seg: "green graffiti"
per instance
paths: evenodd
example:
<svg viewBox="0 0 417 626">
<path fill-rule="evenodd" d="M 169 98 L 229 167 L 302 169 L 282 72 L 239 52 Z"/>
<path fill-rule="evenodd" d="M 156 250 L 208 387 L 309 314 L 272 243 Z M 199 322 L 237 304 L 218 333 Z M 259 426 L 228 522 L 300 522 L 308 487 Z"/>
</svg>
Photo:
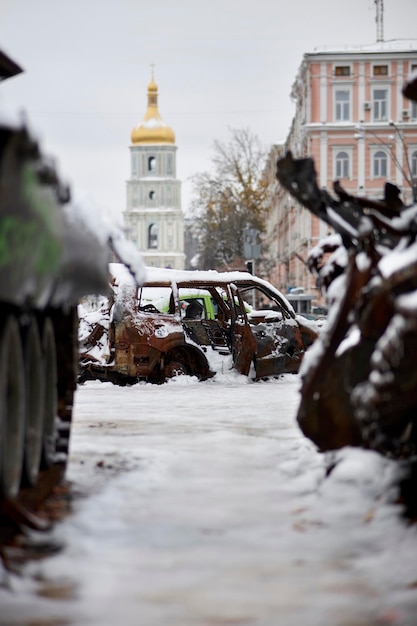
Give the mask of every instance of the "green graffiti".
<svg viewBox="0 0 417 626">
<path fill-rule="evenodd" d="M 57 268 L 60 255 L 60 248 L 59 243 L 49 236 L 47 232 L 40 227 L 43 225 L 33 221 L 24 221 L 20 218 L 9 215 L 0 218 L 0 269 L 14 264 L 23 263 L 28 263 L 29 267 L 33 266 L 35 270 L 38 274 L 46 274 Z"/>
</svg>

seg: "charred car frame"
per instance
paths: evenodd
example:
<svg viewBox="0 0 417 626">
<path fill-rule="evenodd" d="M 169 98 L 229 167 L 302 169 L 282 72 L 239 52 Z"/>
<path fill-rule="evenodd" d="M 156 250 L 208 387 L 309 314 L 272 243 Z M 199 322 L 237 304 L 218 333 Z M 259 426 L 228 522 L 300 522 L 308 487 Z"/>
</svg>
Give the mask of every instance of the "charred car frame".
<svg viewBox="0 0 417 626">
<path fill-rule="evenodd" d="M 147 278 L 142 287 L 137 287 L 126 270 L 118 264 L 110 264 L 111 295 L 100 310 L 80 315 L 80 381 L 91 379 L 109 380 L 121 384 L 143 380 L 160 383 L 178 374 L 194 375 L 203 380 L 214 375 L 219 356 L 229 360 L 228 364 L 242 374 L 256 379 L 298 372 L 305 350 L 317 338 L 317 331 L 314 324 L 296 314 L 284 296 L 269 283 L 246 272 L 219 273 L 215 271 L 179 271 L 147 268 Z"/>
</svg>

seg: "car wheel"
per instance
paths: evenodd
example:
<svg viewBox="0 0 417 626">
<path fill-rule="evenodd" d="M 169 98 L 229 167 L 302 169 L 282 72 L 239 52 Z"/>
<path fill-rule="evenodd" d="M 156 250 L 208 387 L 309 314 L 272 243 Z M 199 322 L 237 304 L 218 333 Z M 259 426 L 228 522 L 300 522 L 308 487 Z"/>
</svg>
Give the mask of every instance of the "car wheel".
<svg viewBox="0 0 417 626">
<path fill-rule="evenodd" d="M 45 381 L 43 368 L 39 366 L 42 362 L 42 353 L 41 342 L 37 322 L 33 319 L 30 323 L 25 333 L 24 340 L 25 369 L 26 385 L 26 406 L 25 429 L 24 460 L 24 477 L 27 483 L 32 486 L 37 482 L 40 466 L 42 447 L 43 418 L 44 410 L 44 391 Z"/>
<path fill-rule="evenodd" d="M 44 376 L 46 383 L 44 387 L 44 411 L 43 434 L 42 465 L 47 468 L 52 465 L 55 459 L 57 431 L 56 433 L 57 407 L 58 400 L 57 381 L 57 358 L 55 336 L 53 325 L 48 317 L 44 324 L 42 345 L 43 351 L 43 366 Z"/>
<path fill-rule="evenodd" d="M 161 370 L 162 376 L 162 380 L 165 381 L 180 375 L 191 375 L 192 373 L 189 363 L 189 359 L 186 351 L 179 349 L 175 349 L 168 353 L 165 357 L 163 366 Z"/>
<path fill-rule="evenodd" d="M 19 325 L 13 316 L 9 316 L 4 324 L 0 339 L 0 497 L 11 498 L 16 496 L 20 485 L 23 461 L 25 404 L 25 374 L 23 353 Z"/>
</svg>

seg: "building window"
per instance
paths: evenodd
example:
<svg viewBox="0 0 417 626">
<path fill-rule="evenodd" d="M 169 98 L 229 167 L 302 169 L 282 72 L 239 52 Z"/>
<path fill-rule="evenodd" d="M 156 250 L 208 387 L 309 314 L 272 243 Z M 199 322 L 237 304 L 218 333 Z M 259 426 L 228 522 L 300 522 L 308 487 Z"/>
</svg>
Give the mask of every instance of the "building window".
<svg viewBox="0 0 417 626">
<path fill-rule="evenodd" d="M 417 178 L 417 150 L 416 150 L 412 152 L 411 157 L 411 170 L 412 176 L 413 178 Z"/>
<path fill-rule="evenodd" d="M 388 89 L 375 89 L 373 93 L 373 117 L 374 121 L 387 121 L 388 117 Z"/>
<path fill-rule="evenodd" d="M 388 76 L 388 65 L 374 65 L 373 68 L 373 75 L 376 76 Z"/>
<path fill-rule="evenodd" d="M 350 76 L 350 66 L 336 66 L 335 69 L 335 76 Z"/>
<path fill-rule="evenodd" d="M 336 154 L 335 159 L 335 170 L 336 178 L 349 178 L 350 174 L 350 161 L 348 153 L 344 151 L 341 151 Z"/>
<path fill-rule="evenodd" d="M 155 199 L 155 191 L 150 191 L 149 194 L 149 198 L 151 201 Z"/>
<path fill-rule="evenodd" d="M 373 177 L 380 177 L 387 178 L 387 161 L 388 163 L 387 155 L 384 151 L 378 150 L 373 157 Z"/>
<path fill-rule="evenodd" d="M 335 92 L 335 121 L 350 121 L 350 91 L 347 89 L 337 89 Z"/>
<path fill-rule="evenodd" d="M 157 224 L 153 223 L 148 228 L 148 249 L 156 249 L 158 246 L 158 228 Z"/>
<path fill-rule="evenodd" d="M 148 171 L 155 171 L 156 167 L 156 159 L 154 156 L 150 156 L 148 159 Z"/>
</svg>

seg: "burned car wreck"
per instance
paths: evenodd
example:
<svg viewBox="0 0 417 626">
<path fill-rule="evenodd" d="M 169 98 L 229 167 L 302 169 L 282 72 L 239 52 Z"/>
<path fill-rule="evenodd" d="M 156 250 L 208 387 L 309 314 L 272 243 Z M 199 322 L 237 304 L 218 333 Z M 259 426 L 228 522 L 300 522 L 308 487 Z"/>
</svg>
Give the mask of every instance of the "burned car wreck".
<svg viewBox="0 0 417 626">
<path fill-rule="evenodd" d="M 80 345 L 80 381 L 91 379 L 108 380 L 121 385 L 142 380 L 159 383 L 180 374 L 192 375 L 204 380 L 214 375 L 220 359 L 224 367 L 234 368 L 243 375 L 256 379 L 298 371 L 305 352 L 317 337 L 317 330 L 314 323 L 296 315 L 285 297 L 269 283 L 246 272 L 180 271 L 147 268 L 147 277 L 142 287 L 137 287 L 123 266 L 111 263 L 109 267 L 111 291 L 110 296 L 98 311 L 81 312 L 79 337 Z"/>
</svg>

